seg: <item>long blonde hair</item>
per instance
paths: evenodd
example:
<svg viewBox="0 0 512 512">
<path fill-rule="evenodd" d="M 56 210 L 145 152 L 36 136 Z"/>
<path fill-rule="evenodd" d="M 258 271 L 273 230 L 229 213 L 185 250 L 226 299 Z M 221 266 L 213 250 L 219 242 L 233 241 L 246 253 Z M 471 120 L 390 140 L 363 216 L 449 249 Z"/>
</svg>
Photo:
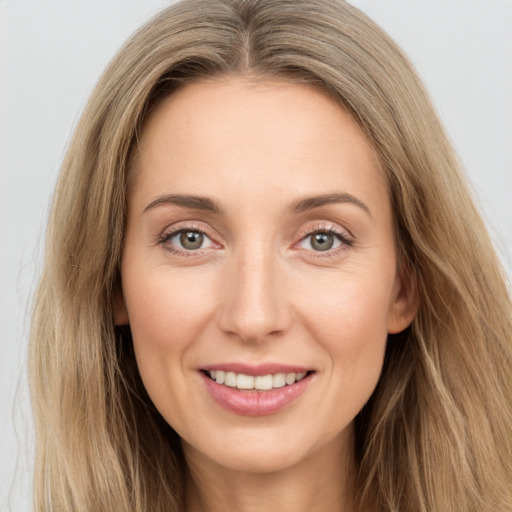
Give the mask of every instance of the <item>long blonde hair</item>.
<svg viewBox="0 0 512 512">
<path fill-rule="evenodd" d="M 128 331 L 113 327 L 113 298 L 119 290 L 119 262 L 123 239 L 126 188 L 130 177 L 130 155 L 148 112 L 173 90 L 200 78 L 241 74 L 284 78 L 322 89 L 351 112 L 373 144 L 386 172 L 395 217 L 397 245 L 402 266 L 415 274 L 420 293 L 420 310 L 409 330 L 389 339 L 382 377 L 372 397 L 357 418 L 355 493 L 358 511 L 512 511 L 512 330 L 510 300 L 502 270 L 443 130 L 422 85 L 404 55 L 389 37 L 360 11 L 341 0 L 187 0 L 162 11 L 127 42 L 100 79 L 79 122 L 64 161 L 48 225 L 45 266 L 38 291 L 32 325 L 30 372 L 37 437 L 35 481 L 35 511 L 183 511 L 183 491 L 187 476 L 178 436 L 154 408 L 139 379 Z"/>
</svg>

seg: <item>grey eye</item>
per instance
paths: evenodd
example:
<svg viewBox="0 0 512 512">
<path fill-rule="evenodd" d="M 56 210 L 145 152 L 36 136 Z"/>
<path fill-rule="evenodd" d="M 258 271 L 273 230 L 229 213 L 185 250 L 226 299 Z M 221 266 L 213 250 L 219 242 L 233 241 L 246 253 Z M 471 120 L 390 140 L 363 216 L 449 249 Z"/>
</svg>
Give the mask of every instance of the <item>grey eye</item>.
<svg viewBox="0 0 512 512">
<path fill-rule="evenodd" d="M 189 250 L 193 250 L 198 249 L 202 246 L 204 237 L 202 233 L 195 231 L 183 231 L 180 235 L 180 242 L 183 248 Z"/>
<path fill-rule="evenodd" d="M 169 238 L 169 244 L 179 249 L 189 251 L 194 251 L 199 249 L 203 249 L 212 245 L 212 242 L 209 237 L 200 231 L 196 230 L 185 229 L 177 232 Z"/>
<path fill-rule="evenodd" d="M 315 233 L 310 235 L 311 239 L 310 243 L 312 248 L 317 251 L 325 251 L 331 249 L 334 245 L 335 240 L 334 236 L 330 233 Z"/>
<path fill-rule="evenodd" d="M 304 249 L 312 250 L 316 252 L 323 252 L 331 250 L 336 248 L 342 245 L 343 241 L 341 236 L 327 231 L 318 231 L 308 235 L 301 241 L 300 246 Z"/>
</svg>

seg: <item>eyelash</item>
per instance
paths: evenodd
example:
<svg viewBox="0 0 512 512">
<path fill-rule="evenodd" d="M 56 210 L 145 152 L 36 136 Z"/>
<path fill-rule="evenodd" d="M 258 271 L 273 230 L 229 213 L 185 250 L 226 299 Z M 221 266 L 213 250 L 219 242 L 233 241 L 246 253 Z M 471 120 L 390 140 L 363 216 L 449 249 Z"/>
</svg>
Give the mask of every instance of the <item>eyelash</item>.
<svg viewBox="0 0 512 512">
<path fill-rule="evenodd" d="M 192 224 L 190 225 L 181 226 L 179 227 L 165 232 L 158 238 L 158 243 L 162 245 L 166 251 L 184 257 L 193 257 L 198 255 L 201 251 L 201 249 L 195 250 L 180 249 L 175 247 L 168 243 L 172 238 L 181 233 L 186 232 L 190 232 L 199 233 L 207 238 L 211 241 L 211 237 L 204 230 L 197 226 Z"/>
<path fill-rule="evenodd" d="M 310 255 L 310 257 L 326 259 L 331 259 L 339 256 L 339 253 L 348 250 L 353 246 L 355 241 L 351 234 L 344 232 L 342 232 L 329 224 L 319 224 L 312 229 L 309 228 L 302 234 L 299 241 L 295 245 L 301 244 L 310 237 L 311 237 L 317 234 L 327 234 L 331 235 L 341 243 L 338 247 L 324 251 L 317 251 L 305 249 Z"/>
<path fill-rule="evenodd" d="M 354 238 L 350 235 L 341 232 L 330 225 L 319 224 L 313 229 L 307 229 L 294 246 L 302 243 L 310 237 L 319 234 L 326 234 L 331 235 L 337 239 L 340 243 L 338 247 L 324 251 L 319 251 L 304 249 L 316 258 L 332 258 L 337 256 L 340 251 L 346 250 L 354 245 Z M 199 233 L 207 238 L 214 243 L 211 237 L 207 234 L 205 230 L 195 225 L 185 225 L 166 232 L 161 235 L 158 240 L 158 244 L 164 246 L 165 250 L 171 253 L 184 257 L 194 257 L 201 254 L 202 249 L 192 250 L 182 249 L 176 248 L 167 242 L 177 235 L 186 231 Z"/>
</svg>

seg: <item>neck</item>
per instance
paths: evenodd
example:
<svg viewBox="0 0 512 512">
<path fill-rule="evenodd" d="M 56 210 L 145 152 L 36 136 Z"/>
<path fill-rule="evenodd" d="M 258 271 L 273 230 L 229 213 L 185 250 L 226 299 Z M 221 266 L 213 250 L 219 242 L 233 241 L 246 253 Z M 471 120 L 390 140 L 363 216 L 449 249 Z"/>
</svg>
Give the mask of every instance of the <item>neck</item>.
<svg viewBox="0 0 512 512">
<path fill-rule="evenodd" d="M 238 512 L 325 512 L 326 510 L 340 512 L 352 512 L 352 495 L 353 457 L 352 450 L 345 448 L 354 446 L 337 438 L 305 459 L 290 467 L 269 473 L 233 470 L 216 464 L 210 460 L 206 461 L 189 446 L 184 446 L 191 477 L 187 489 L 187 512 L 222 512 L 234 510 Z"/>
</svg>

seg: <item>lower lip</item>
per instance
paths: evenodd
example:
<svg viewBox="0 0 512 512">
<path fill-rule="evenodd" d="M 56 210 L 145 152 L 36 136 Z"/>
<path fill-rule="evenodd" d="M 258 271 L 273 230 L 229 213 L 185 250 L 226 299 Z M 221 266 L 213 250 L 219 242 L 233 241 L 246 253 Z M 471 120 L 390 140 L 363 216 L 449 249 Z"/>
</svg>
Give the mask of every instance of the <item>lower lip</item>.
<svg viewBox="0 0 512 512">
<path fill-rule="evenodd" d="M 303 393 L 311 380 L 311 375 L 308 375 L 301 380 L 293 384 L 267 391 L 243 391 L 217 383 L 212 379 L 205 375 L 201 374 L 210 395 L 216 402 L 224 408 L 236 414 L 250 416 L 261 416 L 273 414 L 280 411 L 300 397 Z"/>
</svg>

